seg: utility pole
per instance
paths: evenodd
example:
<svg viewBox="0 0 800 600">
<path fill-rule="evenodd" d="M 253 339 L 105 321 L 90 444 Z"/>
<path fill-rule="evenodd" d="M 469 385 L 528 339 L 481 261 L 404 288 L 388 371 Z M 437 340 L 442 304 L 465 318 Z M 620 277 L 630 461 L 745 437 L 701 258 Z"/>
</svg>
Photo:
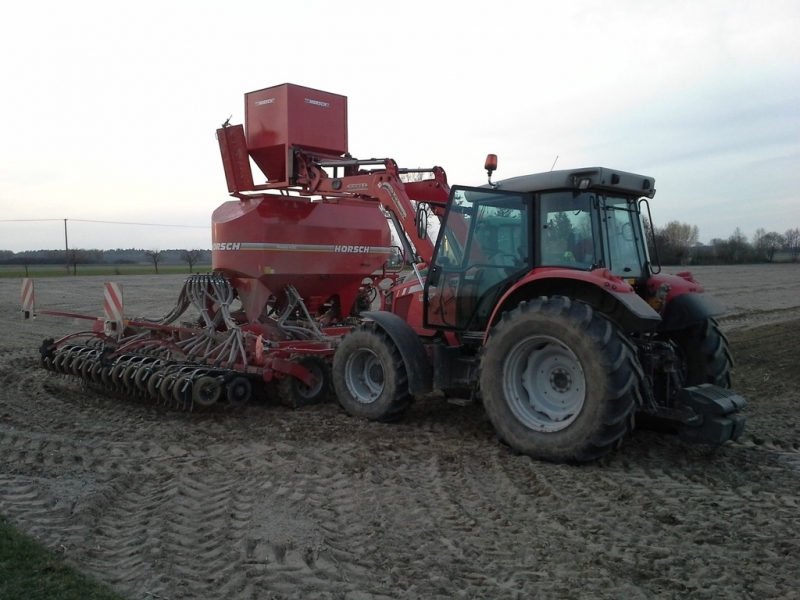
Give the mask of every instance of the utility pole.
<svg viewBox="0 0 800 600">
<path fill-rule="evenodd" d="M 69 248 L 68 243 L 67 224 L 67 220 L 65 217 L 64 222 L 65 246 L 65 262 L 66 266 L 67 274 L 69 274 Z"/>
</svg>

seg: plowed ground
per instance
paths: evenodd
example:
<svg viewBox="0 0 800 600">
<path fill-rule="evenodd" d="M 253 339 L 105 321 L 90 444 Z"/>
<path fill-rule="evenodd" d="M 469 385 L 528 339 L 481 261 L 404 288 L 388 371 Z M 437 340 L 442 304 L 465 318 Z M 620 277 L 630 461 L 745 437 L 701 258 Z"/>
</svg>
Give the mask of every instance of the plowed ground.
<svg viewBox="0 0 800 600">
<path fill-rule="evenodd" d="M 740 598 L 800 598 L 800 390 L 800 268 L 793 266 L 700 268 L 694 273 L 732 312 L 723 322 L 735 357 L 734 389 L 749 400 L 747 430 L 739 441 L 714 449 L 686 444 L 669 435 L 637 430 L 620 451 L 601 461 L 578 467 L 543 463 L 514 455 L 496 441 L 480 407 L 457 407 L 437 399 L 417 402 L 401 423 L 387 425 L 354 420 L 332 404 L 292 411 L 276 404 L 257 403 L 235 410 L 224 408 L 200 414 L 166 409 L 133 397 L 120 398 L 39 369 L 35 353 L 42 338 L 82 329 L 81 322 L 45 317 L 24 325 L 19 318 L 19 281 L 0 281 L 0 512 L 21 529 L 67 557 L 70 562 L 130 598 Z M 78 277 L 36 281 L 38 307 L 99 315 L 102 304 L 102 280 Z M 128 314 L 161 315 L 171 307 L 182 280 L 181 276 L 123 277 Z"/>
</svg>

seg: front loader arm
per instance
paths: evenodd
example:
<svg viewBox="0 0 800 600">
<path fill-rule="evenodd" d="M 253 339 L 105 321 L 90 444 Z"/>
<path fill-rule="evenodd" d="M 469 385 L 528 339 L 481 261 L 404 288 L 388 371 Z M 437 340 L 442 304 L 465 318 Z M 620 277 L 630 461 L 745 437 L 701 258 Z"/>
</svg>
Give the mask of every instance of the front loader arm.
<svg viewBox="0 0 800 600">
<path fill-rule="evenodd" d="M 359 171 L 339 177 L 330 177 L 321 167 L 340 166 L 349 166 L 346 161 L 338 161 L 334 163 L 307 163 L 297 171 L 307 180 L 308 192 L 325 197 L 345 196 L 366 201 L 378 202 L 382 208 L 394 216 L 395 224 L 399 223 L 420 259 L 429 264 L 433 256 L 434 242 L 426 235 L 423 240 L 418 234 L 416 209 L 411 200 L 432 203 L 437 214 L 443 211 L 449 197 L 449 189 L 444 171 L 438 167 L 433 168 L 434 178 L 405 184 L 400 178 L 400 170 L 393 159 L 384 159 L 381 163 L 384 168 L 368 171 Z M 353 161 L 361 166 L 380 162 L 378 161 Z"/>
</svg>

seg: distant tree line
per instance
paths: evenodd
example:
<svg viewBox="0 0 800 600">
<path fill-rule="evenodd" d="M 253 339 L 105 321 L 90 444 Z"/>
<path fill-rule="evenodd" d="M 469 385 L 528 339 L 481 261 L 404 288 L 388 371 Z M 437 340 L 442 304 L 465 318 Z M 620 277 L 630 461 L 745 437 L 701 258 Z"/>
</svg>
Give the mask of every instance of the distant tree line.
<svg viewBox="0 0 800 600">
<path fill-rule="evenodd" d="M 715 238 L 707 245 L 699 243 L 699 230 L 697 226 L 672 220 L 663 227 L 653 227 L 645 220 L 646 235 L 651 258 L 655 257 L 653 243 L 654 239 L 657 247 L 660 263 L 670 265 L 693 264 L 730 264 L 787 261 L 796 262 L 800 256 L 800 228 L 787 229 L 785 233 L 768 232 L 763 228 L 758 228 L 750 240 L 738 226 L 728 238 Z"/>
<path fill-rule="evenodd" d="M 47 250 L 25 251 L 16 253 L 0 249 L 0 265 L 20 265 L 26 267 L 36 265 L 63 265 L 75 274 L 79 265 L 118 265 L 153 264 L 157 274 L 159 265 L 179 264 L 186 263 L 191 273 L 196 264 L 211 264 L 211 250 L 183 249 L 157 250 L 129 249 L 104 250 L 90 249 L 70 249 L 69 251 L 61 250 Z"/>
</svg>

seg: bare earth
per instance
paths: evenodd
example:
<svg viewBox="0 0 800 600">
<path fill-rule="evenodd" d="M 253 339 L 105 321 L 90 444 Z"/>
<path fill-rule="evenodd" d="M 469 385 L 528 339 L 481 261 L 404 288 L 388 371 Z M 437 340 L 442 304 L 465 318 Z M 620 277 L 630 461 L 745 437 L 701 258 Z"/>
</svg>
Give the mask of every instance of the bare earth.
<svg viewBox="0 0 800 600">
<path fill-rule="evenodd" d="M 800 337 L 800 265 L 694 268 L 694 274 L 731 312 L 723 321 L 737 362 L 733 388 L 749 400 L 747 429 L 741 440 L 716 449 L 684 444 L 673 436 L 638 430 L 619 452 L 602 461 L 579 467 L 549 464 L 514 455 L 497 442 L 479 407 L 457 407 L 437 399 L 417 402 L 402 422 L 388 426 L 349 418 L 334 404 L 293 411 L 274 404 L 259 404 L 198 414 L 165 409 L 132 397 L 114 398 L 38 368 L 36 351 L 43 338 L 81 330 L 83 322 L 43 316 L 25 325 L 19 318 L 20 280 L 0 280 L 0 514 L 84 571 L 130 598 L 343 598 L 800 598 L 800 372 L 797 342 Z M 100 315 L 103 279 L 77 277 L 37 280 L 37 307 Z M 127 315 L 159 316 L 172 307 L 182 276 L 139 277 L 123 277 Z"/>
</svg>

